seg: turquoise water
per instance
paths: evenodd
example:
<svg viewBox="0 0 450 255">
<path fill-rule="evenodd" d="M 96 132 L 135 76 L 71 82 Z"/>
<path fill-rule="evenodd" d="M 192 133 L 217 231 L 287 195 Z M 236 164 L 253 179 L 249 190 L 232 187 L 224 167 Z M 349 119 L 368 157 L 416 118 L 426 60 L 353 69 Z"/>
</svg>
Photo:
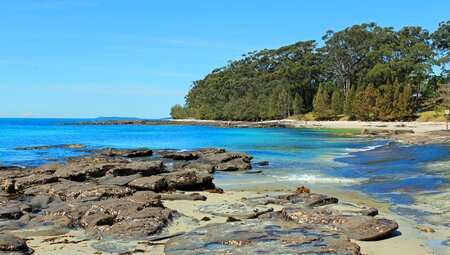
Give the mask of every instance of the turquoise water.
<svg viewBox="0 0 450 255">
<path fill-rule="evenodd" d="M 414 204 L 414 193 L 420 193 L 448 189 L 448 181 L 449 169 L 441 167 L 450 161 L 449 147 L 444 145 L 408 146 L 381 140 L 373 140 L 357 138 L 345 138 L 332 135 L 332 131 L 307 129 L 232 129 L 195 126 L 139 126 L 125 125 L 93 126 L 59 125 L 60 122 L 87 121 L 79 119 L 0 119 L 0 165 L 10 165 L 31 166 L 62 159 L 69 156 L 83 155 L 79 150 L 57 149 L 22 151 L 13 149 L 19 147 L 80 143 L 92 148 L 114 147 L 119 148 L 130 148 L 147 147 L 153 149 L 193 149 L 207 147 L 218 147 L 232 150 L 248 152 L 254 156 L 254 161 L 266 160 L 270 162 L 269 167 L 260 168 L 264 173 L 248 175 L 237 173 L 215 173 L 216 180 L 226 187 L 232 187 L 249 185 L 263 187 L 274 184 L 288 187 L 318 183 L 324 185 L 338 185 L 345 189 L 351 189 L 361 191 L 375 198 L 395 204 Z M 437 170 L 430 166 L 442 166 Z"/>
</svg>

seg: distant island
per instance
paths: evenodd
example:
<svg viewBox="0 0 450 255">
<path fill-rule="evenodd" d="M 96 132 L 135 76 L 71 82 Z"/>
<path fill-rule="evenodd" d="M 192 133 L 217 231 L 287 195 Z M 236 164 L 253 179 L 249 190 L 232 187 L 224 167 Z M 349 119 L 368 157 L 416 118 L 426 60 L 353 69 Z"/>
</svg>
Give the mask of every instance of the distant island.
<svg viewBox="0 0 450 255">
<path fill-rule="evenodd" d="M 314 40 L 298 42 L 278 49 L 255 51 L 242 55 L 242 59 L 229 62 L 227 66 L 215 69 L 204 78 L 194 82 L 186 97 L 186 102 L 184 106 L 177 104 L 171 108 L 172 119 L 236 120 L 249 121 L 272 120 L 290 118 L 302 120 L 335 120 L 392 121 L 397 120 L 444 121 L 443 111 L 449 108 L 450 25 L 450 21 L 440 23 L 438 29 L 432 33 L 418 26 L 404 27 L 398 30 L 391 27 L 381 27 L 374 23 L 366 23 L 349 27 L 337 32 L 329 31 L 323 36 L 324 44 L 319 48 Z"/>
</svg>

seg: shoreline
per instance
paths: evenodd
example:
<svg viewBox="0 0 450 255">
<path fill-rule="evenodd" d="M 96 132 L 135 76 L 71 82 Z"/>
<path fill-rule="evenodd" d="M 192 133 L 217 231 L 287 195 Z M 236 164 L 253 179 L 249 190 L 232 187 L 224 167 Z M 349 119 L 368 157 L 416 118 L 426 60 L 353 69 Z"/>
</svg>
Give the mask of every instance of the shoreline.
<svg viewBox="0 0 450 255">
<path fill-rule="evenodd" d="M 357 137 L 393 140 L 403 143 L 416 145 L 429 144 L 441 144 L 450 142 L 450 131 L 445 130 L 446 122 L 389 122 L 373 121 L 369 122 L 357 121 L 308 121 L 290 120 L 286 119 L 255 122 L 245 121 L 198 120 L 190 119 L 172 119 L 168 120 L 118 120 L 102 121 L 84 122 L 60 123 L 64 125 L 162 125 L 185 126 L 207 126 L 225 128 L 300 128 L 323 129 L 347 129 L 357 131 L 353 133 L 343 134 L 341 136 Z"/>
</svg>

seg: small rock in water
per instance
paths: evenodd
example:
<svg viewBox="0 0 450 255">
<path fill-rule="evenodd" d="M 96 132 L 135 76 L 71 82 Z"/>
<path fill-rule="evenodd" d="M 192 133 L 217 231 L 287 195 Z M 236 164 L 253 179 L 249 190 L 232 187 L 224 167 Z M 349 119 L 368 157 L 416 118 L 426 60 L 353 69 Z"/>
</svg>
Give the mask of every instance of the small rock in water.
<svg viewBox="0 0 450 255">
<path fill-rule="evenodd" d="M 254 163 L 256 165 L 261 166 L 265 166 L 269 165 L 269 162 L 267 161 L 262 161 Z"/>
</svg>

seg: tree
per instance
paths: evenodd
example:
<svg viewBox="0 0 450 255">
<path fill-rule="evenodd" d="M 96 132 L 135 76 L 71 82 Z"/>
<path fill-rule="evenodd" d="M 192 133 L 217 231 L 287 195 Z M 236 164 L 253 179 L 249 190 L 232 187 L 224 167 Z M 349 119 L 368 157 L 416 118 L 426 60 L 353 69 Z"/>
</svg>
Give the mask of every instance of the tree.
<svg viewBox="0 0 450 255">
<path fill-rule="evenodd" d="M 347 94 L 345 97 L 344 108 L 344 114 L 350 117 L 350 119 L 352 119 L 354 118 L 353 105 L 356 92 L 356 90 L 354 86 Z"/>
<path fill-rule="evenodd" d="M 431 34 L 433 48 L 436 52 L 435 57 L 436 55 L 435 63 L 441 67 L 441 77 L 445 79 L 449 79 L 450 73 L 450 20 L 439 23 L 439 27 L 435 32 Z"/>
<path fill-rule="evenodd" d="M 395 111 L 394 104 L 394 90 L 393 86 L 389 83 L 388 84 L 381 86 L 382 92 L 378 94 L 376 99 L 377 111 L 378 119 L 385 121 L 391 120 L 393 111 Z"/>
<path fill-rule="evenodd" d="M 278 99 L 280 107 L 280 116 L 283 118 L 285 118 L 289 116 L 289 99 L 287 91 L 284 89 L 282 89 L 279 94 L 278 97 Z"/>
<path fill-rule="evenodd" d="M 292 104 L 293 114 L 296 115 L 303 114 L 305 112 L 304 103 L 302 98 L 299 94 L 295 94 L 293 101 L 292 99 Z"/>
<path fill-rule="evenodd" d="M 171 109 L 171 110 L 170 114 L 173 119 L 180 119 L 187 118 L 189 117 L 187 109 L 179 104 L 175 104 Z"/>
<path fill-rule="evenodd" d="M 398 114 L 397 118 L 401 120 L 404 120 L 410 118 L 413 114 L 412 92 L 412 87 L 408 86 L 403 89 L 403 90 L 399 95 L 397 103 L 397 108 Z"/>
<path fill-rule="evenodd" d="M 378 106 L 376 100 L 378 97 L 378 91 L 374 88 L 373 84 L 369 84 L 366 88 L 364 92 L 364 96 L 365 106 L 364 104 L 365 110 L 365 118 L 362 120 L 370 120 L 372 121 L 377 119 L 378 117 Z"/>
<path fill-rule="evenodd" d="M 341 91 L 338 87 L 335 87 L 332 94 L 331 103 L 331 107 L 334 115 L 339 115 L 343 113 L 344 101 L 345 100 L 343 95 Z"/>
<path fill-rule="evenodd" d="M 365 61 L 370 51 L 372 46 L 370 43 L 373 37 L 373 32 L 377 27 L 375 23 L 371 23 L 369 24 L 355 25 L 338 32 L 335 32 L 330 30 L 322 38 L 325 42 L 325 46 L 321 49 L 325 56 L 328 70 L 342 86 L 346 95 L 352 87 L 358 72 L 366 63 Z"/>
<path fill-rule="evenodd" d="M 333 114 L 331 110 L 330 98 L 328 92 L 324 90 L 322 85 L 320 85 L 316 95 L 315 96 L 313 100 L 313 105 L 314 109 L 313 111 L 315 116 L 319 119 L 330 119 L 333 115 Z"/>
<path fill-rule="evenodd" d="M 405 87 L 413 90 L 410 98 L 415 104 L 412 109 L 419 109 L 419 104 L 425 100 L 444 95 L 442 91 L 450 86 L 449 67 L 450 21 L 439 23 L 439 27 L 431 36 L 427 30 L 416 26 L 406 27 L 396 30 L 391 27 L 381 27 L 372 22 L 348 27 L 338 32 L 328 31 L 323 38 L 324 46 L 316 49 L 316 41 L 304 41 L 274 49 L 265 49 L 244 54 L 241 59 L 230 61 L 226 66 L 214 69 L 202 79 L 194 82 L 186 97 L 185 111 L 192 117 L 204 119 L 245 120 L 278 119 L 312 110 L 319 118 L 328 119 L 343 112 L 351 118 L 366 120 L 378 119 L 391 120 L 402 118 L 407 114 L 396 109 L 400 99 Z M 432 71 L 433 65 L 439 65 L 442 72 L 438 75 Z M 175 112 L 183 110 L 176 107 Z M 322 88 L 318 84 L 325 84 Z"/>
<path fill-rule="evenodd" d="M 352 105 L 352 112 L 357 120 L 365 120 L 367 116 L 367 106 L 365 98 L 365 91 L 362 86 L 358 86 L 357 90 L 356 90 Z"/>
</svg>

